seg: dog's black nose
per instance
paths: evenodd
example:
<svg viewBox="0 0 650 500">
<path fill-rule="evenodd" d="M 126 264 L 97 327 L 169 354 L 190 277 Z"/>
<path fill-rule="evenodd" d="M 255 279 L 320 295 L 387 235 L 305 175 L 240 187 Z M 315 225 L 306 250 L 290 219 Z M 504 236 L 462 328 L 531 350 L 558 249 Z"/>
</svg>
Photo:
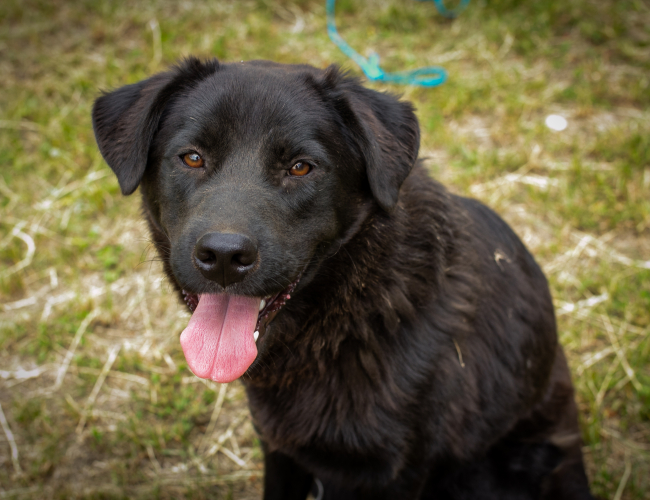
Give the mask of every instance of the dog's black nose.
<svg viewBox="0 0 650 500">
<path fill-rule="evenodd" d="M 224 287 L 242 281 L 254 266 L 258 256 L 257 248 L 253 241 L 247 236 L 240 234 L 212 232 L 203 235 L 197 242 L 194 256 L 197 267 L 205 277 L 220 284 Z"/>
</svg>

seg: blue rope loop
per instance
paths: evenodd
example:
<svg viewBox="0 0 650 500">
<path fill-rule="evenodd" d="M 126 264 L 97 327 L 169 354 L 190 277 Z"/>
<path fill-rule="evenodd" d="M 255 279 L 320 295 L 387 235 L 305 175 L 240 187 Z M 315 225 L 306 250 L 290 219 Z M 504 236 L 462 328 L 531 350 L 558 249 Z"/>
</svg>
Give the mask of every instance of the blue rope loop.
<svg viewBox="0 0 650 500">
<path fill-rule="evenodd" d="M 447 80 L 447 73 L 443 68 L 435 66 L 425 67 L 410 71 L 387 73 L 383 71 L 379 64 L 379 57 L 377 53 L 370 54 L 368 60 L 355 51 L 338 33 L 335 22 L 335 0 L 327 0 L 326 5 L 328 34 L 333 43 L 337 45 L 342 52 L 356 63 L 370 80 L 399 84 L 408 84 L 429 87 L 439 86 Z M 454 18 L 467 6 L 470 0 L 462 0 L 459 6 L 454 10 L 447 10 L 444 5 L 443 0 L 433 0 L 439 12 L 445 17 Z"/>
</svg>

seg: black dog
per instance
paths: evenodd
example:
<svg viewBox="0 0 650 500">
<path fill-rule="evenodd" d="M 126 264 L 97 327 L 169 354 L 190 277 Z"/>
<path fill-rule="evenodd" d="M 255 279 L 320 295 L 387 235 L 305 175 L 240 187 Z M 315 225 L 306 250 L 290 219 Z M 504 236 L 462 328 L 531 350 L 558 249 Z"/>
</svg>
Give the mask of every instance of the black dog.
<svg viewBox="0 0 650 500">
<path fill-rule="evenodd" d="M 372 91 L 333 67 L 326 70 L 258 61 L 230 64 L 189 59 L 170 71 L 104 95 L 95 102 L 92 119 L 100 151 L 115 173 L 124 194 L 131 194 L 140 184 L 145 215 L 168 275 L 194 313 L 180 339 L 189 365 L 196 375 L 222 382 L 242 377 L 265 454 L 265 499 L 305 499 L 315 479 L 328 499 L 590 499 L 569 371 L 557 338 L 553 307 L 544 275 L 519 239 L 499 217 L 477 201 L 454 196 L 428 177 L 418 161 L 419 128 L 412 106 L 391 95 Z"/>
</svg>

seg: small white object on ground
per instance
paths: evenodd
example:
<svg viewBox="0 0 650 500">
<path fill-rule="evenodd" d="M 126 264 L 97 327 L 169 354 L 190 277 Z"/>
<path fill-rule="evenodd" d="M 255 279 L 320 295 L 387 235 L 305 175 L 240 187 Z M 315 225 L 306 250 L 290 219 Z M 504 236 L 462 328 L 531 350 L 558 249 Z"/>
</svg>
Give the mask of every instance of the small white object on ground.
<svg viewBox="0 0 650 500">
<path fill-rule="evenodd" d="M 568 124 L 567 120 L 563 117 L 559 115 L 551 114 L 546 117 L 545 122 L 546 126 L 552 130 L 557 131 L 562 131 L 566 129 Z"/>
</svg>

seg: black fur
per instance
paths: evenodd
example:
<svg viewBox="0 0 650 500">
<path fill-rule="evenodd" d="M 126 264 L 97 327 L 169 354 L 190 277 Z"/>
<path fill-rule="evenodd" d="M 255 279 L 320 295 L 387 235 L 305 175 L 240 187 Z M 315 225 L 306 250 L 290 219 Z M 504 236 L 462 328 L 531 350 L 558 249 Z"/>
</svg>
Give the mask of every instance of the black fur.
<svg viewBox="0 0 650 500">
<path fill-rule="evenodd" d="M 333 67 L 326 70 L 258 61 L 228 65 L 189 59 L 170 71 L 101 96 L 93 108 L 93 122 L 99 147 L 126 195 L 141 185 L 144 213 L 172 284 L 193 294 L 225 291 L 219 284 L 207 280 L 192 264 L 193 245 L 205 231 L 237 231 L 252 239 L 259 249 L 259 265 L 240 282 L 228 286 L 225 292 L 261 297 L 279 292 L 300 277 L 297 287 L 258 342 L 258 356 L 244 376 L 250 408 L 265 451 L 265 499 L 305 499 L 315 477 L 324 483 L 326 499 L 589 499 L 570 373 L 557 339 L 553 306 L 544 275 L 519 239 L 497 215 L 479 202 L 453 195 L 427 176 L 417 159 L 420 132 L 412 106 L 388 94 L 371 91 Z M 190 170 L 179 158 L 190 150 L 202 154 L 206 167 Z M 296 161 L 308 161 L 314 168 L 306 177 L 294 178 L 286 173 Z"/>
</svg>

